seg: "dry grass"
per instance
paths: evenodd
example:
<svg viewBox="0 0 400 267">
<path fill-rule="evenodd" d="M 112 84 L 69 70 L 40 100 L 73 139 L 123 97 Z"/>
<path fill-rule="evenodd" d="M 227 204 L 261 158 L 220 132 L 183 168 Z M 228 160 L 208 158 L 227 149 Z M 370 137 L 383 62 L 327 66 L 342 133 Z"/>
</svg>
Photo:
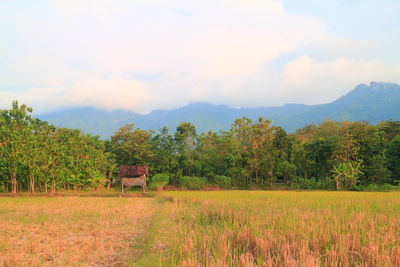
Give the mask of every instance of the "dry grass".
<svg viewBox="0 0 400 267">
<path fill-rule="evenodd" d="M 154 199 L 147 198 L 87 198 L 71 197 L 67 198 L 0 198 L 0 266 L 121 266 L 135 252 L 130 249 L 133 241 L 146 229 L 155 207 Z"/>
<path fill-rule="evenodd" d="M 230 192 L 165 192 L 164 195 L 173 196 L 175 200 L 175 228 L 170 230 L 181 238 L 172 247 L 174 254 L 171 265 L 184 266 L 334 266 L 400 266 L 400 193 L 316 192 L 276 192 L 232 191 Z M 170 265 L 171 261 L 163 264 Z"/>
<path fill-rule="evenodd" d="M 220 191 L 216 192 L 163 192 L 158 200 L 172 199 L 172 201 L 156 201 L 150 198 L 96 198 L 92 197 L 44 198 L 0 198 L 0 266 L 119 266 L 127 264 L 134 266 L 241 266 L 245 267 L 260 266 L 400 266 L 400 193 L 305 192 Z M 147 227 L 152 219 L 151 228 Z M 157 209 L 162 212 L 153 213 Z"/>
</svg>

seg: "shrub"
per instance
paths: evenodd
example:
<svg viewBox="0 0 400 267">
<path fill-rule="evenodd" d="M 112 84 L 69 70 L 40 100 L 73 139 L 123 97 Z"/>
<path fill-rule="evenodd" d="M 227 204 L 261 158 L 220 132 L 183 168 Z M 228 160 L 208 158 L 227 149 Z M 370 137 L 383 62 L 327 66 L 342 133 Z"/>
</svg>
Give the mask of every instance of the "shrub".
<svg viewBox="0 0 400 267">
<path fill-rule="evenodd" d="M 214 176 L 213 183 L 220 188 L 225 189 L 230 188 L 232 184 L 232 178 L 230 177 L 225 176 L 221 175 L 216 175 L 218 176 Z"/>
<path fill-rule="evenodd" d="M 165 186 L 169 183 L 170 179 L 170 175 L 167 173 L 160 173 L 155 175 L 154 175 L 151 180 L 149 187 L 151 190 L 155 190 L 159 188 L 161 188 Z"/>
<path fill-rule="evenodd" d="M 293 188 L 294 187 L 298 189 L 321 189 L 322 185 L 323 184 L 319 181 L 313 178 L 309 179 L 300 178 L 293 184 Z"/>
<path fill-rule="evenodd" d="M 207 179 L 203 177 L 194 177 L 184 176 L 180 178 L 180 185 L 184 188 L 192 190 L 198 190 L 203 188 L 206 187 L 207 183 Z"/>
<path fill-rule="evenodd" d="M 355 185 L 350 188 L 348 189 L 351 191 L 364 191 L 364 188 L 362 186 L 358 185 Z"/>
<path fill-rule="evenodd" d="M 8 191 L 6 189 L 6 187 L 4 182 L 0 181 L 0 193 Z"/>
<path fill-rule="evenodd" d="M 373 191 L 380 192 L 385 192 L 396 191 L 400 190 L 400 187 L 385 183 L 386 184 L 371 184 L 367 185 L 369 186 L 363 187 L 363 191 L 368 191 L 375 192 Z"/>
<path fill-rule="evenodd" d="M 314 178 L 308 179 L 302 178 L 298 178 L 297 180 L 292 183 L 291 187 L 294 189 L 307 189 L 305 190 L 314 189 L 333 189 L 334 187 L 333 181 L 329 179 L 318 179 Z"/>
</svg>

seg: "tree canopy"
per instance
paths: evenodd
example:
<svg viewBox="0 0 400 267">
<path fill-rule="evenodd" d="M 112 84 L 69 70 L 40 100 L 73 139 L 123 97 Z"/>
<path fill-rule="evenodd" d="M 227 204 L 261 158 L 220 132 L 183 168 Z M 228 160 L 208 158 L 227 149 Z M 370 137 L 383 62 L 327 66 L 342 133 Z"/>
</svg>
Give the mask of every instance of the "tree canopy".
<svg viewBox="0 0 400 267">
<path fill-rule="evenodd" d="M 121 128 L 108 141 L 100 140 L 98 136 L 86 135 L 78 130 L 55 127 L 31 116 L 32 109 L 25 105 L 20 105 L 14 101 L 10 110 L 0 110 L 0 190 L 15 192 L 19 191 L 44 192 L 68 189 L 99 188 L 103 186 L 111 186 L 118 165 L 149 165 L 152 176 L 161 173 L 169 177 L 168 182 L 175 186 L 189 185 L 192 180 L 194 188 L 201 184 L 212 184 L 225 188 L 271 187 L 277 182 L 294 184 L 302 182 L 318 184 L 318 188 L 335 189 L 350 189 L 361 185 L 389 183 L 396 186 L 400 181 L 400 122 L 386 121 L 376 125 L 371 125 L 366 122 L 336 122 L 328 120 L 318 125 L 308 125 L 289 135 L 284 129 L 263 118 L 256 121 L 246 118 L 234 120 L 229 131 L 216 133 L 211 131 L 198 134 L 194 125 L 189 122 L 182 122 L 172 133 L 165 127 L 156 132 L 135 128 L 132 123 Z"/>
</svg>

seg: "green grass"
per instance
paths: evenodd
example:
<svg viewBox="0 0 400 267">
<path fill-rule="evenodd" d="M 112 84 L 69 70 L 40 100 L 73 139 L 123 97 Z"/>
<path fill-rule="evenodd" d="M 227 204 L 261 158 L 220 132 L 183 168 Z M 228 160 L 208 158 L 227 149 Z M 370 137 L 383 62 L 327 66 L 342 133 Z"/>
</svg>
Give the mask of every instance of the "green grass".
<svg viewBox="0 0 400 267">
<path fill-rule="evenodd" d="M 151 224 L 146 233 L 138 239 L 132 249 L 139 252 L 139 256 L 129 261 L 127 265 L 131 267 L 152 266 L 175 266 L 174 255 L 175 246 L 179 243 L 178 235 L 170 230 L 174 228 L 175 218 L 176 216 L 172 199 L 167 197 L 160 196 L 156 199 L 159 206 L 154 216 Z"/>
</svg>

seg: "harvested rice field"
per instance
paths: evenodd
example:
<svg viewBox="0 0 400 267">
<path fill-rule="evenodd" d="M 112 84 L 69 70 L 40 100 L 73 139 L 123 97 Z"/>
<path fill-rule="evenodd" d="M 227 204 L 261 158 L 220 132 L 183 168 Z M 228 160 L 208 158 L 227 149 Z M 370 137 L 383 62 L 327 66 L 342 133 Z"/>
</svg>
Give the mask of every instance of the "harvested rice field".
<svg viewBox="0 0 400 267">
<path fill-rule="evenodd" d="M 400 193 L 334 192 L 256 191 L 216 191 L 210 192 L 182 191 L 178 192 L 162 192 L 154 198 L 86 197 L 40 198 L 0 198 L 0 266 L 222 266 L 400 266 Z"/>
<path fill-rule="evenodd" d="M 147 198 L 110 198 L 82 197 L 46 198 L 0 198 L 0 266 L 123 266 L 128 259 L 135 256 L 135 252 L 131 248 L 138 236 L 142 234 L 148 225 L 155 208 L 153 199 Z"/>
<path fill-rule="evenodd" d="M 172 264 L 179 266 L 400 266 L 400 193 L 332 192 L 308 192 L 278 191 L 274 192 L 234 191 L 219 192 L 171 192 L 163 194 L 174 199 L 173 209 L 175 221 L 172 226 L 174 234 L 180 238 L 174 242 L 174 255 Z"/>
</svg>

